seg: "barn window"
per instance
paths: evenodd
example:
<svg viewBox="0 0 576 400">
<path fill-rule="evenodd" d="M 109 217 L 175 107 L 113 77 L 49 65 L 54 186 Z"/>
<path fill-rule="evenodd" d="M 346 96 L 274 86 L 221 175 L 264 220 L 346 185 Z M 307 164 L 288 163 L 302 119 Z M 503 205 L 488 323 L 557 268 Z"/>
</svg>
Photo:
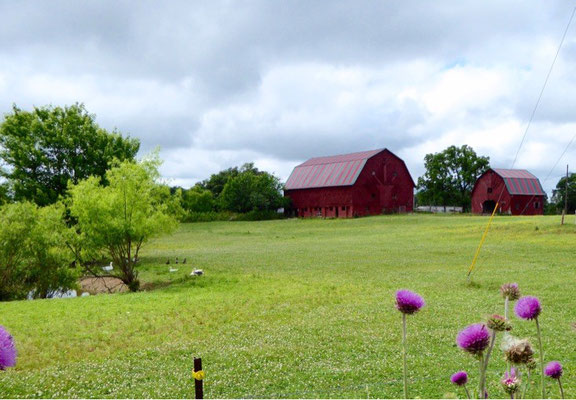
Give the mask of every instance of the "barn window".
<svg viewBox="0 0 576 400">
<path fill-rule="evenodd" d="M 393 177 L 396 177 L 397 176 L 397 172 L 395 170 L 393 173 Z"/>
<path fill-rule="evenodd" d="M 487 189 L 487 193 L 492 193 L 492 188 L 490 187 L 488 188 Z"/>
<path fill-rule="evenodd" d="M 328 208 L 330 209 L 328 210 L 333 211 L 333 207 L 332 206 Z"/>
<path fill-rule="evenodd" d="M 346 206 L 342 206 L 341 208 L 342 210 L 346 210 Z"/>
<path fill-rule="evenodd" d="M 538 201 L 537 200 L 534 204 L 534 208 L 537 209 L 541 206 L 540 205 Z"/>
<path fill-rule="evenodd" d="M 515 209 L 518 210 L 520 209 L 520 204 L 518 203 L 515 204 Z"/>
<path fill-rule="evenodd" d="M 375 192 L 374 194 L 373 192 L 371 195 L 372 198 L 375 198 L 376 196 Z"/>
</svg>

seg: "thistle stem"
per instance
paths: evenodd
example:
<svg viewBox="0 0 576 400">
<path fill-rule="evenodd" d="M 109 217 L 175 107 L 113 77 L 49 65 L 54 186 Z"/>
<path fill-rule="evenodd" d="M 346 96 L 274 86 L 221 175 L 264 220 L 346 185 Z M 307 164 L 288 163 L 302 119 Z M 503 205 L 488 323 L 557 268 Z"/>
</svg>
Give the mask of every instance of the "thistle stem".
<svg viewBox="0 0 576 400">
<path fill-rule="evenodd" d="M 544 356 L 541 337 L 541 332 L 539 323 L 538 318 L 535 318 L 535 319 L 537 330 L 539 346 L 540 357 L 541 371 L 541 393 L 543 400 L 545 397 L 544 374 Z"/>
<path fill-rule="evenodd" d="M 408 398 L 407 391 L 407 335 L 406 314 L 402 312 L 403 322 L 403 342 L 402 340 L 403 348 L 403 384 L 404 398 L 406 399 Z"/>
<path fill-rule="evenodd" d="M 479 389 L 478 398 L 483 400 L 484 396 L 484 379 L 485 375 L 484 364 L 484 357 L 483 353 L 480 353 L 479 358 L 479 370 L 480 374 L 479 379 Z"/>
<path fill-rule="evenodd" d="M 496 334 L 497 332 L 493 330 L 492 333 L 490 345 L 487 352 L 484 364 L 485 376 L 485 381 L 486 379 L 486 373 L 489 361 L 493 348 L 495 344 Z"/>
<path fill-rule="evenodd" d="M 471 399 L 471 396 L 469 391 L 466 385 L 464 385 L 464 388 L 468 399 Z"/>
<path fill-rule="evenodd" d="M 560 378 L 558 378 L 558 382 L 560 390 L 562 400 L 563 398 L 564 400 L 564 394 L 563 389 Z"/>
<path fill-rule="evenodd" d="M 530 369 L 527 369 L 527 375 L 526 382 L 523 389 L 521 396 L 522 399 L 525 398 L 526 393 L 530 384 L 530 382 L 531 374 Z"/>
<path fill-rule="evenodd" d="M 496 337 L 496 331 L 493 330 L 492 333 L 490 344 L 484 360 L 483 367 L 484 372 L 483 373 L 483 380 L 482 384 L 483 388 L 485 388 L 486 382 L 487 369 L 489 361 L 490 356 L 494 346 Z"/>
<path fill-rule="evenodd" d="M 505 310 L 504 315 L 505 319 L 508 320 L 509 300 L 509 296 L 506 296 L 505 298 L 505 302 L 504 306 Z M 507 363 L 507 372 L 510 373 L 511 369 L 510 371 L 511 365 L 509 361 Z M 505 336 L 507 333 L 506 331 Z"/>
</svg>

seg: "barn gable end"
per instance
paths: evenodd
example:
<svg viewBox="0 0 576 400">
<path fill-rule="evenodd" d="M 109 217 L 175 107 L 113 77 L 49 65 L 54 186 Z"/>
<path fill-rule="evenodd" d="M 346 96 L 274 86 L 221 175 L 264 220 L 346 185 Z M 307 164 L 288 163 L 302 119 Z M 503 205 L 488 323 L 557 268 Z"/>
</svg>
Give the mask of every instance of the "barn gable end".
<svg viewBox="0 0 576 400">
<path fill-rule="evenodd" d="M 305 217 L 313 216 L 330 217 L 347 217 L 379 214 L 385 212 L 407 212 L 413 210 L 413 195 L 414 183 L 403 161 L 387 149 L 374 150 L 335 156 L 313 158 L 295 167 L 286 184 L 284 195 L 292 199 L 292 209 L 295 215 Z"/>
</svg>

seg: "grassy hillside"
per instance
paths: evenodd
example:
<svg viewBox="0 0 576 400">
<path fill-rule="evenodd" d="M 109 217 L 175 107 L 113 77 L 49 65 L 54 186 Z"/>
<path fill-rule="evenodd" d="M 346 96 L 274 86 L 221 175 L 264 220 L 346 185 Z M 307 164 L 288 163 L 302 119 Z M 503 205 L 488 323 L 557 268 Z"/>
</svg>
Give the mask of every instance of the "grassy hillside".
<svg viewBox="0 0 576 400">
<path fill-rule="evenodd" d="M 465 216 L 402 215 L 343 220 L 288 220 L 257 222 L 219 222 L 182 225 L 176 234 L 156 240 L 143 249 L 141 278 L 155 290 L 133 294 L 102 295 L 83 298 L 0 303 L 0 322 L 15 336 L 20 354 L 17 368 L 0 372 L 0 395 L 6 397 L 194 397 L 190 374 L 193 355 L 202 356 L 207 375 L 205 393 L 207 397 L 402 397 L 401 315 L 394 307 L 394 292 L 401 288 L 413 289 L 425 297 L 428 306 L 408 320 L 409 340 L 410 395 L 422 397 L 463 396 L 449 381 L 450 374 L 460 369 L 468 370 L 475 386 L 476 361 L 455 347 L 455 334 L 468 324 L 482 321 L 487 314 L 504 312 L 498 289 L 503 282 L 519 282 L 522 293 L 538 296 L 544 305 L 541 320 L 546 361 L 559 359 L 565 367 L 564 387 L 568 397 L 576 397 L 576 334 L 569 325 L 576 321 L 575 268 L 576 228 L 573 221 L 561 228 L 557 217 L 497 217 L 485 246 L 472 284 L 467 284 L 465 275 L 485 225 L 487 218 Z M 504 397 L 498 383 L 505 366 L 497 350 L 488 376 L 490 397 Z M 535 324 L 513 318 L 515 336 L 535 338 Z M 177 256 L 188 260 L 177 273 L 170 274 L 164 261 Z M 192 267 L 204 268 L 205 277 L 189 277 Z M 549 395 L 558 397 L 557 387 L 549 383 Z M 532 386 L 531 395 L 538 396 L 538 386 Z"/>
</svg>

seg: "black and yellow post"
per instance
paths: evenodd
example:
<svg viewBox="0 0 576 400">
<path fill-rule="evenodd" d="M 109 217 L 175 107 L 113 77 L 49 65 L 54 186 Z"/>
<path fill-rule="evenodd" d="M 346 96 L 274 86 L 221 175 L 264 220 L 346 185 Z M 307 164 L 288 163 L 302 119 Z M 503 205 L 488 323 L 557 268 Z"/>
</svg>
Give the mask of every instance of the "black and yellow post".
<svg viewBox="0 0 576 400">
<path fill-rule="evenodd" d="M 195 399 L 204 399 L 203 390 L 203 380 L 205 376 L 205 373 L 202 368 L 202 362 L 201 358 L 194 358 L 194 367 L 192 375 L 194 379 L 195 385 Z"/>
</svg>

